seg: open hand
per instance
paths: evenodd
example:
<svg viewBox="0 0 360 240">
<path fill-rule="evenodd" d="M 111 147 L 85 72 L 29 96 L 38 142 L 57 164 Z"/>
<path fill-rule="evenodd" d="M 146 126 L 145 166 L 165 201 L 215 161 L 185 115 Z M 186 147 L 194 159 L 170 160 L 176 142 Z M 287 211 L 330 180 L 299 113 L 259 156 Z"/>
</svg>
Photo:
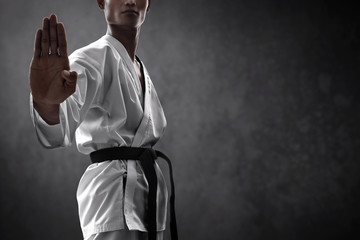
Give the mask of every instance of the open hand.
<svg viewBox="0 0 360 240">
<path fill-rule="evenodd" d="M 34 53 L 30 68 L 30 86 L 33 98 L 33 101 L 39 105 L 58 105 L 75 92 L 76 88 L 77 73 L 75 71 L 71 72 L 67 52 L 67 44 L 64 26 L 62 23 L 58 23 L 56 15 L 52 14 L 50 18 L 44 18 L 43 23 L 43 28 L 38 30 L 36 34 Z"/>
</svg>

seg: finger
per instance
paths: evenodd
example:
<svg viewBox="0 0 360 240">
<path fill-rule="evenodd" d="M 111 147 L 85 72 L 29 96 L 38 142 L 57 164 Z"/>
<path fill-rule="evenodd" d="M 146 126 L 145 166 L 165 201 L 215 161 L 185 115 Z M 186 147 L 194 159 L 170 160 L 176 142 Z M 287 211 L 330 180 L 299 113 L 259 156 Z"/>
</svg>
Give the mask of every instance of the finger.
<svg viewBox="0 0 360 240">
<path fill-rule="evenodd" d="M 38 29 L 36 33 L 35 41 L 34 52 L 34 58 L 38 58 L 41 57 L 41 46 L 42 30 L 40 29 Z"/>
<path fill-rule="evenodd" d="M 43 22 L 43 26 L 41 42 L 41 47 L 42 55 L 43 57 L 47 57 L 49 53 L 49 20 L 48 18 L 44 18 Z"/>
<path fill-rule="evenodd" d="M 78 77 L 77 72 L 73 71 L 71 72 L 63 69 L 62 74 L 65 79 L 64 85 L 66 89 L 67 93 L 69 96 L 75 92 L 76 91 L 76 87 L 77 77 Z"/>
<path fill-rule="evenodd" d="M 57 18 L 55 14 L 52 14 L 50 17 L 50 38 L 51 54 L 57 54 L 58 43 L 57 36 Z"/>
<path fill-rule="evenodd" d="M 62 23 L 58 23 L 57 26 L 57 33 L 59 52 L 60 56 L 67 56 L 67 43 L 65 31 L 64 25 Z"/>
</svg>

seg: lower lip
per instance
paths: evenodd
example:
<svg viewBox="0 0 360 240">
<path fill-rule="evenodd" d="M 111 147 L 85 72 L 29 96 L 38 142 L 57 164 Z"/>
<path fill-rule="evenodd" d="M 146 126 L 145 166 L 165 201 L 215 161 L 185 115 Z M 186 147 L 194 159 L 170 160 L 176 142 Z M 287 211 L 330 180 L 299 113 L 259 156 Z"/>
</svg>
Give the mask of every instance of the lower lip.
<svg viewBox="0 0 360 240">
<path fill-rule="evenodd" d="M 123 14 L 132 15 L 138 15 L 136 14 L 138 13 L 134 12 L 128 11 L 130 12 L 123 12 Z"/>
</svg>

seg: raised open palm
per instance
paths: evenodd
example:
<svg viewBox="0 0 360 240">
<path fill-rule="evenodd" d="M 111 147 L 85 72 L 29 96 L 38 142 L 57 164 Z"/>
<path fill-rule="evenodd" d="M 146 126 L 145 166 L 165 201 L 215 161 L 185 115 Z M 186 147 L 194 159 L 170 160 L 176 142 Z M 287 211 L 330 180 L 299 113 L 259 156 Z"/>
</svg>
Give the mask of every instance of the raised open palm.
<svg viewBox="0 0 360 240">
<path fill-rule="evenodd" d="M 36 34 L 34 53 L 30 68 L 30 86 L 34 102 L 39 104 L 54 105 L 59 104 L 75 92 L 76 88 L 77 72 L 70 72 L 69 59 L 68 61 L 66 36 L 64 26 L 62 23 L 58 23 L 56 15 L 52 14 L 49 19 L 44 17 L 43 24 L 43 28 L 38 30 Z"/>
</svg>

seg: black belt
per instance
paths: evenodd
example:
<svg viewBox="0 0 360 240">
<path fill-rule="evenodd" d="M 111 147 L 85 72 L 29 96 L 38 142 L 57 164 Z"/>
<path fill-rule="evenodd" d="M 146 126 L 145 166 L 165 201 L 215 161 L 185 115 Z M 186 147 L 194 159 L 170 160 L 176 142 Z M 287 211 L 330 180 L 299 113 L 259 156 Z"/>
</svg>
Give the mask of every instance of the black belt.
<svg viewBox="0 0 360 240">
<path fill-rule="evenodd" d="M 148 226 L 148 236 L 149 240 L 156 240 L 157 231 L 156 206 L 157 178 L 154 164 L 157 157 L 163 158 L 167 163 L 169 167 L 170 181 L 171 185 L 170 204 L 170 222 L 171 240 L 178 240 L 177 229 L 175 211 L 175 192 L 172 168 L 171 161 L 166 155 L 159 151 L 155 150 L 151 148 L 129 147 L 115 147 L 113 148 L 107 148 L 95 151 L 90 154 L 90 156 L 92 163 L 97 163 L 109 160 L 119 159 L 120 160 L 140 160 L 140 162 L 149 186 L 148 199 L 148 220 L 147 218 Z"/>
</svg>

